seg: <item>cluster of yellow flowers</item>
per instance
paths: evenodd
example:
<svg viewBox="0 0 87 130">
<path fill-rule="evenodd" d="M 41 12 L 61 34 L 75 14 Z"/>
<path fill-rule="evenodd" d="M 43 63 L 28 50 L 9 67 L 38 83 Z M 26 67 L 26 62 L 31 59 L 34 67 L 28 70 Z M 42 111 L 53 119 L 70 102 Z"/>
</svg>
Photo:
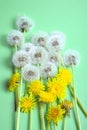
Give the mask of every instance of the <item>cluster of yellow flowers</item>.
<svg viewBox="0 0 87 130">
<path fill-rule="evenodd" d="M 26 94 L 22 97 L 21 97 L 19 102 L 19 106 L 21 110 L 21 112 L 25 112 L 26 113 L 32 109 L 34 108 L 37 103 L 37 102 L 42 103 L 52 104 L 51 108 L 50 106 L 46 115 L 46 119 L 50 122 L 51 121 L 53 121 L 56 125 L 60 119 L 61 120 L 64 116 L 66 113 L 67 115 L 69 111 L 72 107 L 72 102 L 65 100 L 63 99 L 66 97 L 67 86 L 71 83 L 71 78 L 72 76 L 69 70 L 67 69 L 65 69 L 61 68 L 60 70 L 59 68 L 59 73 L 55 75 L 56 76 L 47 80 L 49 81 L 45 82 L 41 81 L 43 80 L 34 80 L 30 82 L 27 86 L 26 90 Z M 11 91 L 15 90 L 15 88 L 19 86 L 20 81 L 20 77 L 19 73 L 15 73 L 11 78 L 9 82 L 9 90 Z M 54 105 L 54 104 L 58 98 L 58 100 L 60 100 L 60 103 L 58 105 Z M 61 102 L 63 100 L 65 101 Z"/>
<path fill-rule="evenodd" d="M 59 71 L 59 73 L 55 75 L 56 76 L 47 80 L 49 81 L 45 82 L 41 81 L 43 80 L 34 80 L 30 82 L 27 86 L 26 90 L 26 94 L 22 97 L 21 97 L 19 102 L 19 106 L 21 110 L 21 112 L 27 113 L 28 112 L 34 108 L 36 106 L 37 102 L 42 103 L 44 103 L 51 104 L 51 105 L 48 110 L 46 116 L 46 120 L 47 118 L 48 122 L 52 121 L 56 124 L 66 115 L 70 112 L 68 111 L 73 107 L 72 102 L 63 99 L 66 97 L 67 88 L 68 86 L 71 82 L 71 77 L 72 77 L 71 73 L 68 69 L 62 68 L 60 68 Z M 12 91 L 13 91 L 19 86 L 20 82 L 20 75 L 19 73 L 14 73 L 9 81 L 9 90 Z M 55 102 L 57 101 L 57 99 L 61 102 L 55 106 Z M 63 102 L 60 101 L 64 100 L 63 101 Z"/>
</svg>

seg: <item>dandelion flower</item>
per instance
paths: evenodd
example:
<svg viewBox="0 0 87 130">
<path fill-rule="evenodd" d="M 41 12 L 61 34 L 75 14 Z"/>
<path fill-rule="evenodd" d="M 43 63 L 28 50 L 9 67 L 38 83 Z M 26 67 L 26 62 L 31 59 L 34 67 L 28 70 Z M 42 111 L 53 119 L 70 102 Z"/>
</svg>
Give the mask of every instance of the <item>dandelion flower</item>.
<svg viewBox="0 0 87 130">
<path fill-rule="evenodd" d="M 55 101 L 56 97 L 56 96 L 49 92 L 45 91 L 41 91 L 39 94 L 39 101 L 42 102 L 47 103 L 51 103 Z"/>
<path fill-rule="evenodd" d="M 35 46 L 31 43 L 26 43 L 22 45 L 21 49 L 26 51 L 27 53 L 31 52 L 29 51 Z"/>
<path fill-rule="evenodd" d="M 48 92 L 52 93 L 53 94 L 60 99 L 62 99 L 66 96 L 66 92 L 67 88 L 65 87 L 63 82 L 61 82 L 58 80 L 54 78 L 52 80 L 48 80 L 47 84 Z"/>
<path fill-rule="evenodd" d="M 40 71 L 41 77 L 46 78 L 53 77 L 57 72 L 57 68 L 55 64 L 51 62 L 47 62 L 45 63 L 40 67 Z"/>
<path fill-rule="evenodd" d="M 14 30 L 8 34 L 7 39 L 8 43 L 12 46 L 18 46 L 22 43 L 24 42 L 24 38 L 23 34 L 19 31 L 18 30 Z"/>
<path fill-rule="evenodd" d="M 46 119 L 50 122 L 53 121 L 55 125 L 56 124 L 57 126 L 57 124 L 61 119 L 62 121 L 63 116 L 65 112 L 65 110 L 60 107 L 62 106 L 59 105 L 57 106 L 53 106 L 50 108 L 49 109 L 46 115 Z"/>
<path fill-rule="evenodd" d="M 80 56 L 78 51 L 74 50 L 69 50 L 65 52 L 64 58 L 64 62 L 66 66 L 69 66 L 73 64 L 74 65 L 78 65 L 80 62 Z"/>
<path fill-rule="evenodd" d="M 15 67 L 19 68 L 22 67 L 28 63 L 29 63 L 29 59 L 30 60 L 27 54 L 24 50 L 20 50 L 15 53 L 14 54 L 12 60 L 13 63 Z"/>
<path fill-rule="evenodd" d="M 34 108 L 36 104 L 35 101 L 34 97 L 32 95 L 28 96 L 26 95 L 22 97 L 21 98 L 19 102 L 19 106 L 21 110 L 21 112 L 27 113 Z"/>
<path fill-rule="evenodd" d="M 30 55 L 31 57 L 31 62 L 34 64 L 42 64 L 47 58 L 47 51 L 42 47 L 36 47 L 35 49 L 31 49 Z"/>
<path fill-rule="evenodd" d="M 42 91 L 46 88 L 45 87 L 42 82 L 41 80 L 33 80 L 35 81 L 31 81 L 28 88 L 28 92 L 29 92 L 36 96 Z"/>
<path fill-rule="evenodd" d="M 26 81 L 30 81 L 39 79 L 38 68 L 36 66 L 29 64 L 28 64 L 24 66 L 22 71 L 23 79 Z"/>
<path fill-rule="evenodd" d="M 31 31 L 30 30 L 34 25 L 33 21 L 29 18 L 26 16 L 21 16 L 17 19 L 16 24 L 18 29 L 22 32 L 26 31 L 25 32 Z"/>
<path fill-rule="evenodd" d="M 60 66 L 61 64 L 58 53 L 54 52 L 49 52 L 48 55 L 48 61 L 52 62 L 53 63 L 57 66 Z"/>
<path fill-rule="evenodd" d="M 19 73 L 16 73 L 12 75 L 9 81 L 8 91 L 9 90 L 10 91 L 14 91 L 20 84 L 20 77 L 21 77 Z"/>
<path fill-rule="evenodd" d="M 60 36 L 56 35 L 53 35 L 49 37 L 47 41 L 47 49 L 50 51 L 58 52 L 63 49 L 65 44 L 63 40 Z"/>
<path fill-rule="evenodd" d="M 65 115 L 68 115 L 73 106 L 73 103 L 71 101 L 65 100 L 64 100 L 61 105 L 61 108 L 65 109 Z"/>
<path fill-rule="evenodd" d="M 33 43 L 39 46 L 46 47 L 47 40 L 49 36 L 47 35 L 49 34 L 43 31 L 40 31 L 36 33 L 32 36 L 31 40 L 32 42 Z"/>
<path fill-rule="evenodd" d="M 66 95 L 67 87 L 67 85 L 71 83 L 71 74 L 69 70 L 67 69 L 59 69 L 59 73 L 55 75 L 55 77 L 50 80 L 49 79 L 47 83 L 48 91 L 56 95 L 59 99 L 63 99 Z"/>
<path fill-rule="evenodd" d="M 59 69 L 59 73 L 55 75 L 56 78 L 65 84 L 65 86 L 66 86 L 71 83 L 72 79 L 72 75 L 70 71 L 70 70 L 64 68 L 60 68 L 62 69 Z"/>
</svg>

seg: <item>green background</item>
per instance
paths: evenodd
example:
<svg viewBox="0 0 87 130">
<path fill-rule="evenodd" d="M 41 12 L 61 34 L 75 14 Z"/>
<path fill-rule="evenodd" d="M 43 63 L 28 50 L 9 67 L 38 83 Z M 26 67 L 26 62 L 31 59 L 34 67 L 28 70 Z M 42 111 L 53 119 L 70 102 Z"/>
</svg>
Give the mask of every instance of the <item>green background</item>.
<svg viewBox="0 0 87 130">
<path fill-rule="evenodd" d="M 67 40 L 65 50 L 69 49 L 75 49 L 79 51 L 80 53 L 81 58 L 81 62 L 79 66 L 75 68 L 75 76 L 76 82 L 75 80 L 77 94 L 84 106 L 87 111 L 87 58 L 87 0 L 0 0 L 0 130 L 14 130 L 14 119 L 15 115 L 14 110 L 14 97 L 13 93 L 8 92 L 7 87 L 7 82 L 12 73 L 11 56 L 11 48 L 7 45 L 6 38 L 7 33 L 11 31 L 15 27 L 15 23 L 16 17 L 22 15 L 26 15 L 30 17 L 34 20 L 36 25 L 34 29 L 29 33 L 31 33 L 35 32 L 39 30 L 43 30 L 49 32 L 53 30 L 58 30 L 62 31 L 66 34 Z M 20 129 L 21 130 L 28 130 L 28 115 L 24 114 L 21 114 Z M 71 113 L 71 118 L 67 118 L 67 126 L 66 130 L 76 130 L 75 122 L 73 117 L 73 113 Z M 34 109 L 33 114 L 33 130 L 40 130 L 38 126 L 38 114 Z M 82 130 L 86 130 L 87 128 L 87 118 L 84 117 L 84 116 L 79 109 L 79 111 L 81 122 Z M 60 129 L 61 125 L 61 123 L 60 123 L 57 129 Z"/>
</svg>

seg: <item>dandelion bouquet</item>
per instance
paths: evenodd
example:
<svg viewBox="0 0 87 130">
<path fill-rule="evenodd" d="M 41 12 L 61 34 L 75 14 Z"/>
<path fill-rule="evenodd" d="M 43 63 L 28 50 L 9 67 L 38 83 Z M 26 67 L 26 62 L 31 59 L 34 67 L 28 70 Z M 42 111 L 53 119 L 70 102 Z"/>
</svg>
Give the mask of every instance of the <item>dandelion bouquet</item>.
<svg viewBox="0 0 87 130">
<path fill-rule="evenodd" d="M 25 16 L 23 16 L 18 18 L 16 22 L 17 30 L 13 30 L 12 32 L 8 34 L 7 39 L 8 43 L 14 48 L 14 52 L 12 56 L 12 62 L 14 66 L 14 72 L 9 81 L 8 85 L 8 89 L 10 92 L 14 92 L 15 104 L 15 111 L 17 111 L 16 122 L 15 130 L 20 130 L 20 112 L 27 113 L 29 113 L 29 130 L 32 130 L 32 115 L 33 109 L 39 109 L 39 114 L 37 118 L 41 118 L 40 119 L 39 125 L 41 126 L 40 130 L 56 130 L 58 124 L 62 121 L 64 122 L 63 124 L 63 128 L 61 129 L 65 130 L 65 123 L 66 117 L 70 115 L 70 111 L 74 106 L 75 108 L 76 118 L 78 130 L 81 130 L 78 109 L 78 104 L 82 111 L 86 115 L 85 111 L 76 95 L 75 87 L 74 82 L 74 66 L 78 65 L 80 60 L 79 55 L 79 53 L 75 50 L 69 50 L 64 53 L 62 52 L 66 42 L 66 38 L 64 34 L 64 33 L 58 31 L 54 31 L 49 34 L 48 33 L 43 31 L 39 31 L 34 34 L 30 37 L 28 41 L 26 41 L 26 33 L 27 35 L 31 28 L 32 29 L 34 25 L 33 21 L 29 18 Z M 69 90 L 71 95 L 74 97 L 72 101 L 68 100 L 67 97 L 67 91 Z"/>
</svg>

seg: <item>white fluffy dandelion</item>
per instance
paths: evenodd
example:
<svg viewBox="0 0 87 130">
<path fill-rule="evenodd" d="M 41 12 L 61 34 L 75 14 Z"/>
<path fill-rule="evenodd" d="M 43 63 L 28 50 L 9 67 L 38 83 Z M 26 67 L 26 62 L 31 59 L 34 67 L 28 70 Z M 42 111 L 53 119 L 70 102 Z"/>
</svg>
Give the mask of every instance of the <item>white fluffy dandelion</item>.
<svg viewBox="0 0 87 130">
<path fill-rule="evenodd" d="M 58 53 L 54 52 L 49 52 L 48 55 L 48 61 L 52 62 L 53 63 L 57 66 L 60 66 L 61 64 L 60 59 L 60 55 L 59 57 Z"/>
<path fill-rule="evenodd" d="M 14 54 L 12 60 L 13 63 L 15 67 L 19 68 L 24 66 L 25 65 L 30 62 L 30 60 L 27 54 L 28 53 L 23 50 L 20 50 L 15 53 Z"/>
<path fill-rule="evenodd" d="M 43 31 L 40 31 L 36 33 L 32 36 L 31 41 L 33 43 L 40 46 L 45 47 L 47 42 L 48 37 L 49 37 L 48 33 L 47 33 Z"/>
<path fill-rule="evenodd" d="M 58 35 L 53 35 L 49 37 L 47 43 L 47 49 L 50 51 L 58 52 L 63 49 L 65 44 L 65 40 L 61 37 Z"/>
<path fill-rule="evenodd" d="M 34 44 L 30 43 L 24 43 L 21 48 L 21 49 L 27 51 L 25 52 L 29 53 L 31 49 L 35 47 Z"/>
<path fill-rule="evenodd" d="M 51 62 L 47 62 L 41 66 L 40 69 L 40 73 L 41 77 L 46 78 L 52 77 L 55 76 L 56 72 L 57 74 L 57 68 L 55 64 Z"/>
<path fill-rule="evenodd" d="M 39 71 L 37 67 L 33 65 L 29 64 L 28 64 L 24 66 L 22 71 L 23 79 L 26 81 L 30 81 L 34 80 L 39 79 L 38 71 Z"/>
<path fill-rule="evenodd" d="M 7 39 L 8 43 L 12 46 L 16 46 L 14 45 L 18 46 L 22 43 L 24 42 L 24 38 L 23 34 L 19 31 L 18 30 L 14 30 L 8 34 Z"/>
<path fill-rule="evenodd" d="M 74 50 L 69 50 L 65 52 L 64 57 L 64 62 L 66 66 L 69 66 L 73 64 L 74 65 L 78 65 L 80 61 L 80 56 L 78 51 Z"/>
<path fill-rule="evenodd" d="M 24 32 L 26 32 L 30 30 L 34 25 L 33 21 L 29 18 L 26 16 L 21 16 L 17 19 L 16 24 L 18 29 L 22 32 L 26 31 Z"/>
<path fill-rule="evenodd" d="M 30 54 L 31 58 L 31 62 L 34 64 L 42 64 L 45 60 L 46 62 L 47 56 L 47 50 L 46 52 L 45 48 L 38 46 L 33 49 L 31 49 Z"/>
</svg>

